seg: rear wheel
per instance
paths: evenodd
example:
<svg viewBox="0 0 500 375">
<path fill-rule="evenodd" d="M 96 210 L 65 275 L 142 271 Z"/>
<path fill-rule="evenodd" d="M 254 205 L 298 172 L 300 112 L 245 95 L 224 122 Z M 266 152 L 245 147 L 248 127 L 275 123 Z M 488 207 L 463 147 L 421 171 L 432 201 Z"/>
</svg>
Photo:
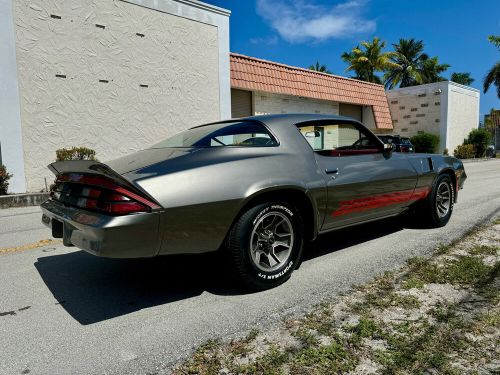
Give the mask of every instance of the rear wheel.
<svg viewBox="0 0 500 375">
<path fill-rule="evenodd" d="M 454 203 L 454 189 L 452 181 L 449 175 L 443 175 L 439 175 L 429 195 L 419 208 L 418 213 L 419 218 L 426 221 L 424 222 L 432 227 L 441 227 L 447 224 L 452 214 Z"/>
<path fill-rule="evenodd" d="M 247 287 L 258 290 L 267 289 L 279 285 L 287 280 L 298 265 L 302 253 L 303 243 L 303 228 L 302 219 L 298 210 L 288 202 L 267 202 L 255 206 L 247 210 L 237 221 L 233 226 L 228 236 L 227 247 L 230 253 L 234 268 L 238 277 Z"/>
</svg>

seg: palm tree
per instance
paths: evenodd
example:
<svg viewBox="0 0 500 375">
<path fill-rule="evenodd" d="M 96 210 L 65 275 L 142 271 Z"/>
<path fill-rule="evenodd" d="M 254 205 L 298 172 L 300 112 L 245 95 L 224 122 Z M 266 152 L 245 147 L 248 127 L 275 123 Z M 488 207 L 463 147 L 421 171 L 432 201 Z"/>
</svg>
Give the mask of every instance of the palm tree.
<svg viewBox="0 0 500 375">
<path fill-rule="evenodd" d="M 419 70 L 422 80 L 422 84 L 438 82 L 448 80 L 440 74 L 446 71 L 451 65 L 445 64 L 440 64 L 437 56 L 431 58 L 423 59 L 421 66 Z"/>
<path fill-rule="evenodd" d="M 331 74 L 331 73 L 328 69 L 326 65 L 321 65 L 318 60 L 315 65 L 312 65 L 307 69 L 319 72 L 328 73 L 326 74 Z"/>
<path fill-rule="evenodd" d="M 471 76 L 471 72 L 466 72 L 458 73 L 460 72 L 456 72 L 452 73 L 451 78 L 450 80 L 456 83 L 464 85 L 469 86 L 474 82 L 474 80 Z"/>
<path fill-rule="evenodd" d="M 363 41 L 349 52 L 344 52 L 341 56 L 344 61 L 349 65 L 345 71 L 353 71 L 355 74 L 354 78 L 378 84 L 382 83 L 381 79 L 376 73 L 393 67 L 391 60 L 393 53 L 389 52 L 383 52 L 386 42 L 376 37 L 371 41 Z"/>
<path fill-rule="evenodd" d="M 404 87 L 413 86 L 422 83 L 423 79 L 421 73 L 421 68 L 424 60 L 428 60 L 429 58 L 427 54 L 423 53 L 424 47 L 423 41 L 413 39 L 400 39 L 398 43 L 393 45 L 396 53 L 391 57 L 391 61 L 394 65 L 388 70 L 384 76 L 385 84 L 388 89 L 391 89 L 397 86 Z"/>
<path fill-rule="evenodd" d="M 489 89 L 492 84 L 496 85 L 497 91 L 497 95 L 500 100 L 500 61 L 498 61 L 488 72 L 484 79 L 483 84 L 484 93 L 486 93 Z M 500 36 L 494 36 L 492 35 L 488 37 L 488 40 L 500 50 Z"/>
</svg>

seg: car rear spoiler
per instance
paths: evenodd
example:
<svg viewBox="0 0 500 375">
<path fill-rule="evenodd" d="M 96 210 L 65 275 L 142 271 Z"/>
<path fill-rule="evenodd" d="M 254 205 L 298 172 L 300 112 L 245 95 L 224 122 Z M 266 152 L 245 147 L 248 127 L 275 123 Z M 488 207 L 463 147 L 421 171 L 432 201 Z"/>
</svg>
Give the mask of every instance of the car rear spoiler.
<svg viewBox="0 0 500 375">
<path fill-rule="evenodd" d="M 79 174 L 103 176 L 111 180 L 118 185 L 122 186 L 152 201 L 160 206 L 160 204 L 144 190 L 139 186 L 131 182 L 121 175 L 105 164 L 96 161 L 86 160 L 72 160 L 70 161 L 60 161 L 52 163 L 47 166 L 57 177 L 64 174 Z"/>
</svg>

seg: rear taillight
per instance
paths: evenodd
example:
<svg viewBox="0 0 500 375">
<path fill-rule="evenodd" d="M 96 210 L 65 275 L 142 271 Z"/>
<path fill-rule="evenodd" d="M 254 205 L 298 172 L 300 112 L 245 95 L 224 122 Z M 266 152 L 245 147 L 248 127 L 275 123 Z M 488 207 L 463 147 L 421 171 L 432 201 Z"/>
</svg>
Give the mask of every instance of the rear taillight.
<svg viewBox="0 0 500 375">
<path fill-rule="evenodd" d="M 51 197 L 56 200 L 66 205 L 93 211 L 103 212 L 112 215 L 122 215 L 141 212 L 149 212 L 160 207 L 155 203 L 148 199 L 124 187 L 117 184 L 113 181 L 102 176 L 75 174 L 66 174 L 58 177 L 51 191 Z"/>
</svg>

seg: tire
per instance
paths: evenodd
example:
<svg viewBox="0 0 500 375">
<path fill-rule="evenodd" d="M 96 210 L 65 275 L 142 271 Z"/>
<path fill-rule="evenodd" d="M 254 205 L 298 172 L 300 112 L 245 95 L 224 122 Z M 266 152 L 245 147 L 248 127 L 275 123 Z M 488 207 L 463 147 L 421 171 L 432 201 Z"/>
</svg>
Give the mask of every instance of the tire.
<svg viewBox="0 0 500 375">
<path fill-rule="evenodd" d="M 285 202 L 267 202 L 255 206 L 244 212 L 234 224 L 228 236 L 227 247 L 236 276 L 248 288 L 255 290 L 264 290 L 280 285 L 290 278 L 293 271 L 299 264 L 303 248 L 303 222 L 299 211 L 292 204 Z"/>
<path fill-rule="evenodd" d="M 438 176 L 427 198 L 417 210 L 418 218 L 424 220 L 424 223 L 433 228 L 443 227 L 447 224 L 451 217 L 454 205 L 454 187 L 450 177 L 448 174 L 443 174 Z"/>
</svg>

